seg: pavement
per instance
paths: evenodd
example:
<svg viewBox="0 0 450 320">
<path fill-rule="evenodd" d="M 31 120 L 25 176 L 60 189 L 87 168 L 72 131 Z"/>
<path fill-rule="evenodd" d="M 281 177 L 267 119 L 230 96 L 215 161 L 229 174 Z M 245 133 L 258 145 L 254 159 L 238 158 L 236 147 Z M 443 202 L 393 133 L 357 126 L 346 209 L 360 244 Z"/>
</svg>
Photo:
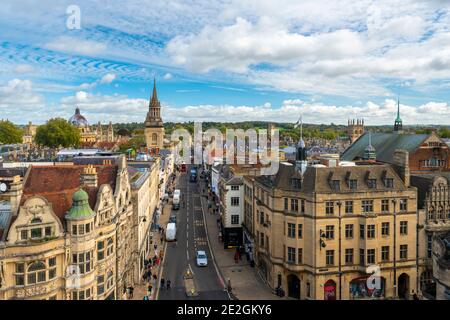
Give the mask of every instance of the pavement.
<svg viewBox="0 0 450 320">
<path fill-rule="evenodd" d="M 250 266 L 250 263 L 243 254 L 242 259 L 235 263 L 234 257 L 235 249 L 224 249 L 223 242 L 219 240 L 219 227 L 217 221 L 220 217 L 219 213 L 213 213 L 213 210 L 208 211 L 207 204 L 207 197 L 205 196 L 202 201 L 205 209 L 205 217 L 210 243 L 211 250 L 213 251 L 215 261 L 226 284 L 231 283 L 232 292 L 232 296 L 239 300 L 283 300 L 287 298 L 281 298 L 273 294 L 272 290 L 264 281 L 258 273 L 256 268 Z M 202 190 L 206 183 L 201 181 Z M 216 209 L 213 204 L 212 209 Z"/>
</svg>

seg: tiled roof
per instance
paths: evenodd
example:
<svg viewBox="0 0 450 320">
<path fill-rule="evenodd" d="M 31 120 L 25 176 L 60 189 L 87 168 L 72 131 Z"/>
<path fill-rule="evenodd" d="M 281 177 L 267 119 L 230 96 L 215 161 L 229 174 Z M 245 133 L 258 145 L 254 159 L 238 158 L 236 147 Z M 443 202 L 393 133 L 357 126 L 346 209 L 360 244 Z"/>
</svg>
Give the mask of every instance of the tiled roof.
<svg viewBox="0 0 450 320">
<path fill-rule="evenodd" d="M 387 133 L 371 133 L 371 143 L 376 151 L 377 160 L 386 163 L 393 163 L 394 153 L 396 149 L 402 149 L 411 152 L 415 151 L 429 135 L 425 134 L 409 134 Z M 363 158 L 365 149 L 369 143 L 369 134 L 365 133 L 346 149 L 341 156 L 341 160 L 348 161 L 352 161 L 358 158 Z"/>
<path fill-rule="evenodd" d="M 52 205 L 53 210 L 58 217 L 63 221 L 66 213 L 72 205 L 72 196 L 78 189 L 80 185 L 80 177 L 83 170 L 84 166 L 80 165 L 75 165 L 71 166 L 52 166 L 32 167 L 29 175 L 25 183 L 21 205 L 29 198 L 35 195 L 39 195 L 45 197 Z M 94 209 L 97 199 L 97 193 L 100 186 L 104 184 L 109 184 L 115 191 L 115 187 L 117 172 L 117 165 L 101 165 L 95 167 L 97 171 L 98 181 L 98 187 L 82 187 L 88 194 L 90 207 Z"/>
</svg>

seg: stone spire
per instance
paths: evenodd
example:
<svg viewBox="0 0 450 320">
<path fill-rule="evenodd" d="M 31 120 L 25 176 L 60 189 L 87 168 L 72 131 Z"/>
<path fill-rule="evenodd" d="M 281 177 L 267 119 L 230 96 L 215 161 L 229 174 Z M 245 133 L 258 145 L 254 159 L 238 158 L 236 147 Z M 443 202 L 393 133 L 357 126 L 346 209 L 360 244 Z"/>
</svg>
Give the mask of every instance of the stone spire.
<svg viewBox="0 0 450 320">
<path fill-rule="evenodd" d="M 153 107 L 159 106 L 160 108 L 160 104 L 158 100 L 157 93 L 156 84 L 156 80 L 154 77 L 154 83 L 152 95 L 150 103 L 150 106 L 155 106 Z"/>
<path fill-rule="evenodd" d="M 154 79 L 154 83 L 152 96 L 150 100 L 149 107 L 149 111 L 148 111 L 145 123 L 146 128 L 147 127 L 163 127 L 163 122 L 161 118 L 161 106 L 157 96 L 156 79 Z"/>
</svg>

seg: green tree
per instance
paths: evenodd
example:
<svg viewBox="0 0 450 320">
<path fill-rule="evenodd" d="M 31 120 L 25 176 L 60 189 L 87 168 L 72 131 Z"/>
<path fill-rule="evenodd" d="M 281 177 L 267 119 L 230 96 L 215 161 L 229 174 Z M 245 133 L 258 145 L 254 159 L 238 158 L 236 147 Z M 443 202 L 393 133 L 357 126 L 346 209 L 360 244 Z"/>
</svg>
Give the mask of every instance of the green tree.
<svg viewBox="0 0 450 320">
<path fill-rule="evenodd" d="M 35 141 L 38 145 L 46 146 L 51 148 L 64 147 L 75 147 L 79 146 L 80 142 L 80 133 L 78 129 L 74 126 L 64 119 L 60 118 L 55 118 L 49 120 L 45 125 L 39 126 L 36 132 Z"/>
<path fill-rule="evenodd" d="M 11 144 L 20 143 L 22 142 L 22 138 L 23 132 L 20 128 L 16 127 L 12 122 L 8 121 L 2 121 L 4 120 L 0 121 L 0 143 L 7 144 Z"/>
<path fill-rule="evenodd" d="M 450 129 L 445 127 L 443 127 L 438 131 L 438 135 L 442 138 L 450 138 Z"/>
</svg>

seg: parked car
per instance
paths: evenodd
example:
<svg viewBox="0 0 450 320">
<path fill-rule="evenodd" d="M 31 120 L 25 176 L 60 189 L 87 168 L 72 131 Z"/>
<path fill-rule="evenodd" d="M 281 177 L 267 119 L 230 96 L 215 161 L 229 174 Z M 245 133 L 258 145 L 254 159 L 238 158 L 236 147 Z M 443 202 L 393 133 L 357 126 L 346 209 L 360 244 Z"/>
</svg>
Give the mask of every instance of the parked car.
<svg viewBox="0 0 450 320">
<path fill-rule="evenodd" d="M 202 266 L 207 266 L 208 260 L 205 251 L 200 250 L 196 252 L 196 262 L 197 266 L 201 267 Z"/>
</svg>

